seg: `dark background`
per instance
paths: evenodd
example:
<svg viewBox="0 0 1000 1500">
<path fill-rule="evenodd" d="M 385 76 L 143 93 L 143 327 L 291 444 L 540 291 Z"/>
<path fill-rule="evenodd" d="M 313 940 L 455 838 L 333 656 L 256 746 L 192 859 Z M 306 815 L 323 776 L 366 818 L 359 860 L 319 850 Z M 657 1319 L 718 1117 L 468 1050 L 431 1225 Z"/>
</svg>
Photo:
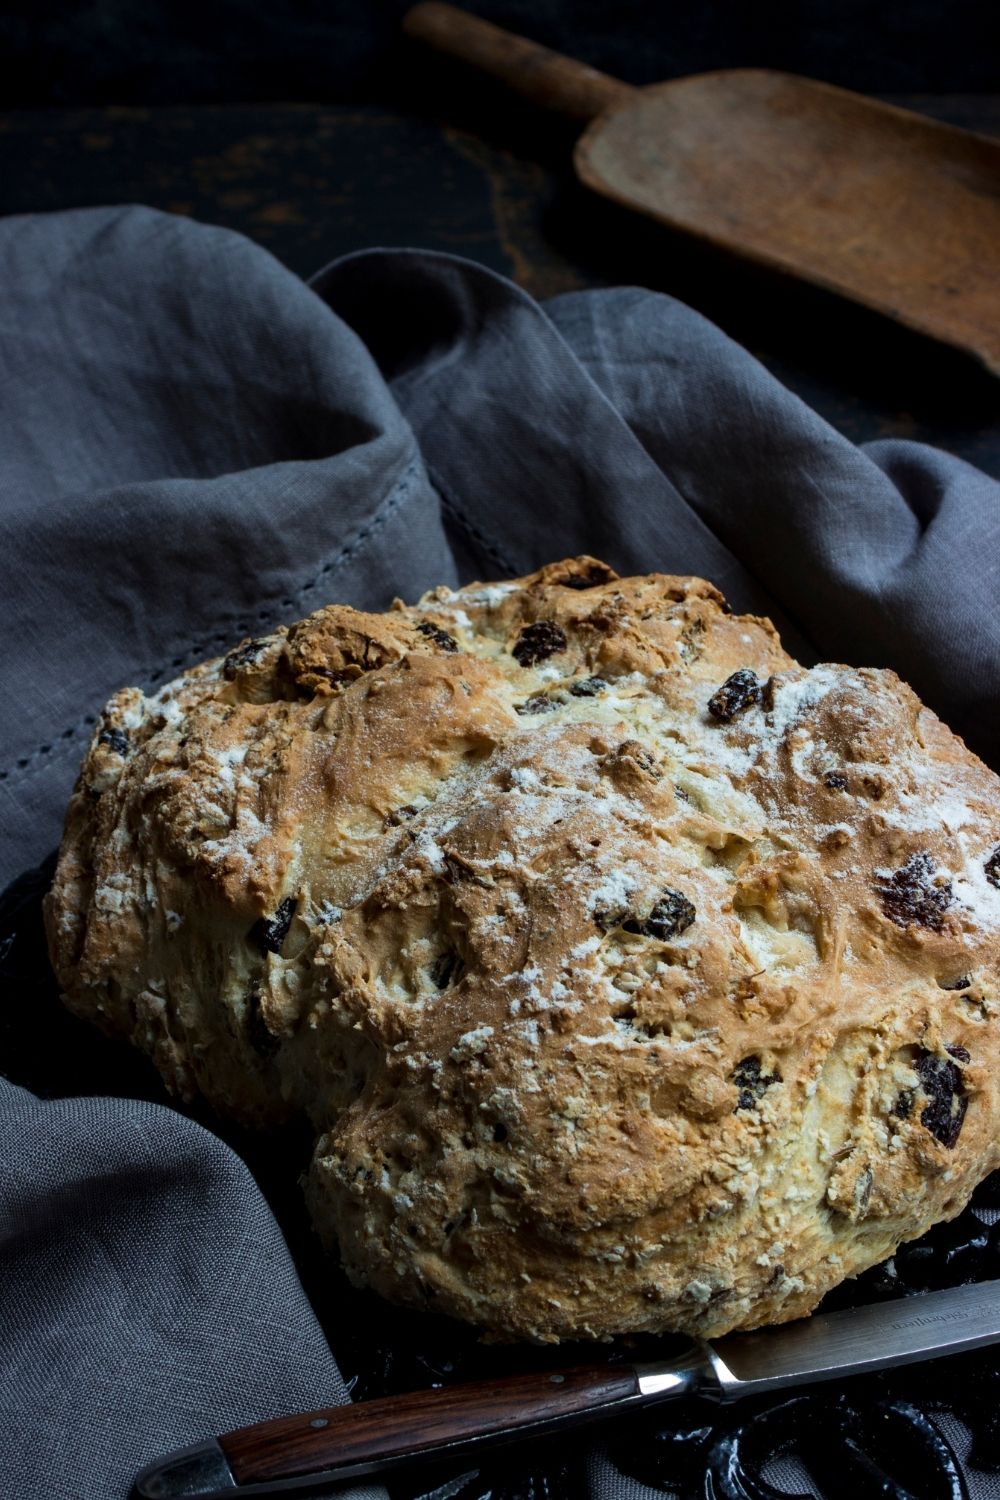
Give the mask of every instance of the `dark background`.
<svg viewBox="0 0 1000 1500">
<path fill-rule="evenodd" d="M 5 5 L 0 20 L 0 89 L 8 107 L 54 104 L 161 104 L 300 100 L 338 102 L 392 102 L 411 64 L 397 37 L 405 0 L 291 0 L 69 0 L 40 7 L 28 0 Z M 637 0 L 472 0 L 464 8 L 638 84 L 719 67 L 755 65 L 786 69 L 870 92 L 987 91 L 997 87 L 999 27 L 993 0 L 713 0 L 684 4 Z"/>
<path fill-rule="evenodd" d="M 576 128 L 518 102 L 499 88 L 407 41 L 399 31 L 407 0 L 75 0 L 42 6 L 18 0 L 0 7 L 0 213 L 30 213 L 133 201 L 239 230 L 305 277 L 339 255 L 376 245 L 412 245 L 465 255 L 507 275 L 536 297 L 627 282 L 668 292 L 704 312 L 853 441 L 905 436 L 935 443 L 1000 477 L 1000 385 L 971 360 L 826 293 L 726 256 L 620 210 L 577 185 L 569 161 Z M 779 67 L 863 91 L 969 129 L 1000 135 L 1000 11 L 995 0 L 721 0 L 687 4 L 637 0 L 463 0 L 465 8 L 636 84 L 730 65 Z"/>
</svg>

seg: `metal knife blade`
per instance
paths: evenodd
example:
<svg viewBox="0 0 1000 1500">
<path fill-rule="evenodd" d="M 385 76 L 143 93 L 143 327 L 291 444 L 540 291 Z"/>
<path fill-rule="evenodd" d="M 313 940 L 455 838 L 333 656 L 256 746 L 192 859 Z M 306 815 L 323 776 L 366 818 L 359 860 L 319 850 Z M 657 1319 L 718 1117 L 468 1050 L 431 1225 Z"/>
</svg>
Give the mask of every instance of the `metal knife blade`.
<svg viewBox="0 0 1000 1500">
<path fill-rule="evenodd" d="M 789 1324 L 749 1333 L 729 1334 L 713 1342 L 707 1347 L 723 1401 L 791 1386 L 836 1379 L 976 1349 L 1000 1339 L 1000 1281 L 992 1281 L 907 1297 L 876 1305 L 821 1314 Z"/>
</svg>

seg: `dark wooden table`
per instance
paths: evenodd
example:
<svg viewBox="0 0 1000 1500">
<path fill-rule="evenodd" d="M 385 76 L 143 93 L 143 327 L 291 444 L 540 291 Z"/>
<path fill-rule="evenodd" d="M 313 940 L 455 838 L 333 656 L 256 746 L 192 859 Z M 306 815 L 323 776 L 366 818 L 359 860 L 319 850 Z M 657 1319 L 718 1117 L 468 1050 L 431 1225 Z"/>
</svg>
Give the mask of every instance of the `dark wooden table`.
<svg viewBox="0 0 1000 1500">
<path fill-rule="evenodd" d="M 448 74 L 433 75 L 429 97 L 447 100 L 447 113 L 427 108 L 427 74 L 421 98 L 396 100 L 391 108 L 291 104 L 19 111 L 0 115 L 0 212 L 19 213 L 135 201 L 240 230 L 304 276 L 345 252 L 376 245 L 414 245 L 460 253 L 502 272 L 540 298 L 583 287 L 635 282 L 671 293 L 699 309 L 754 352 L 776 375 L 855 441 L 897 435 L 937 444 L 1000 477 L 1000 384 L 969 361 L 828 295 L 705 250 L 591 196 L 575 183 L 568 164 L 572 135 L 562 126 L 493 95 L 488 85 L 463 89 Z M 890 100 L 972 129 L 1000 135 L 1000 95 L 894 96 Z"/>
</svg>

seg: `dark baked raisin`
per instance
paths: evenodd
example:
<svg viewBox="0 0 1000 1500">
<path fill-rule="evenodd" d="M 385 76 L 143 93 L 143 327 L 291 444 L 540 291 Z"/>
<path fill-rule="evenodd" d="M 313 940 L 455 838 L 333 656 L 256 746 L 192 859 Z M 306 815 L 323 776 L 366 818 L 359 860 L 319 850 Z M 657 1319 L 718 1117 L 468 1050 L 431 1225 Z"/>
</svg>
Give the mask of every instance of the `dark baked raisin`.
<svg viewBox="0 0 1000 1500">
<path fill-rule="evenodd" d="M 114 752 L 121 756 L 125 756 L 128 752 L 130 743 L 127 731 L 118 727 L 112 727 L 102 731 L 98 737 L 98 743 L 107 745 Z"/>
<path fill-rule="evenodd" d="M 569 691 L 572 695 L 580 697 L 593 697 L 597 695 L 608 687 L 607 681 L 599 676 L 592 676 L 570 684 Z"/>
<path fill-rule="evenodd" d="M 912 1111 L 914 1100 L 913 1090 L 901 1090 L 891 1108 L 891 1114 L 901 1119 L 907 1119 Z"/>
<path fill-rule="evenodd" d="M 947 991 L 959 991 L 967 989 L 971 987 L 971 977 L 968 975 L 963 975 L 951 980 L 947 981 L 939 979 L 937 982 L 939 987 Z"/>
<path fill-rule="evenodd" d="M 535 695 L 522 703 L 515 705 L 515 712 L 521 716 L 529 716 L 551 712 L 555 710 L 557 706 L 555 702 L 543 695 Z"/>
<path fill-rule="evenodd" d="M 464 962 L 459 954 L 453 950 L 446 950 L 437 957 L 431 965 L 429 970 L 431 979 L 438 990 L 443 990 L 458 982 L 461 978 L 465 968 Z"/>
<path fill-rule="evenodd" d="M 959 1061 L 967 1063 L 971 1061 L 971 1055 L 967 1049 L 959 1044 L 945 1044 L 945 1050 L 949 1055 Z"/>
<path fill-rule="evenodd" d="M 781 1081 L 781 1073 L 764 1074 L 762 1070 L 760 1056 L 751 1055 L 738 1062 L 731 1076 L 738 1091 L 736 1110 L 746 1110 L 754 1108 L 769 1087 Z"/>
<path fill-rule="evenodd" d="M 246 1010 L 245 1014 L 247 1037 L 251 1047 L 261 1058 L 272 1057 L 279 1047 L 279 1040 L 267 1027 L 262 1011 L 259 990 L 251 989 L 246 998 Z"/>
<path fill-rule="evenodd" d="M 727 723 L 760 701 L 763 686 L 752 670 L 743 668 L 736 671 L 728 678 L 710 699 L 707 706 L 710 714 L 718 721 Z"/>
<path fill-rule="evenodd" d="M 599 562 L 593 562 L 583 573 L 570 575 L 551 581 L 561 586 L 576 590 L 584 590 L 616 581 L 618 576 L 610 567 Z"/>
<path fill-rule="evenodd" d="M 501 1122 L 497 1122 L 493 1128 L 493 1139 L 497 1142 L 505 1142 L 508 1138 L 508 1128 Z"/>
<path fill-rule="evenodd" d="M 566 649 L 567 639 L 562 629 L 552 621 L 542 620 L 526 626 L 521 632 L 512 650 L 512 654 L 521 666 L 526 668 Z"/>
<path fill-rule="evenodd" d="M 893 923 L 904 928 L 915 923 L 936 931 L 942 928 L 945 913 L 953 900 L 952 882 L 935 883 L 934 876 L 935 864 L 928 852 L 912 854 L 903 866 L 891 872 L 877 872 L 874 887 L 885 913 Z"/>
<path fill-rule="evenodd" d="M 428 621 L 418 622 L 417 630 L 426 637 L 447 652 L 458 652 L 458 646 L 454 637 L 442 628 Z"/>
<path fill-rule="evenodd" d="M 629 918 L 621 923 L 625 931 L 663 940 L 667 940 L 684 932 L 692 925 L 696 916 L 695 907 L 682 893 L 668 889 L 662 895 L 645 918 Z"/>
<path fill-rule="evenodd" d="M 223 675 L 226 680 L 233 680 L 240 671 L 254 664 L 267 647 L 273 642 L 268 638 L 260 638 L 247 641 L 228 653 L 224 660 L 223 669 Z"/>
<path fill-rule="evenodd" d="M 986 861 L 984 867 L 986 877 L 995 887 L 1000 888 L 1000 845 L 998 845 Z"/>
<path fill-rule="evenodd" d="M 259 918 L 250 929 L 249 936 L 262 953 L 279 953 L 288 931 L 297 906 L 297 898 L 290 897 L 283 899 L 272 916 Z"/>
<path fill-rule="evenodd" d="M 954 1062 L 922 1049 L 913 1064 L 928 1102 L 920 1117 L 920 1122 L 936 1139 L 949 1148 L 955 1145 L 962 1127 L 967 1107 L 961 1071 Z"/>
<path fill-rule="evenodd" d="M 827 788 L 838 790 L 846 790 L 848 787 L 848 781 L 846 776 L 838 772 L 830 771 L 824 774 L 824 783 Z"/>
<path fill-rule="evenodd" d="M 407 804 L 388 812 L 383 821 L 383 827 L 387 829 L 399 826 L 416 815 L 419 810 L 413 805 Z"/>
</svg>

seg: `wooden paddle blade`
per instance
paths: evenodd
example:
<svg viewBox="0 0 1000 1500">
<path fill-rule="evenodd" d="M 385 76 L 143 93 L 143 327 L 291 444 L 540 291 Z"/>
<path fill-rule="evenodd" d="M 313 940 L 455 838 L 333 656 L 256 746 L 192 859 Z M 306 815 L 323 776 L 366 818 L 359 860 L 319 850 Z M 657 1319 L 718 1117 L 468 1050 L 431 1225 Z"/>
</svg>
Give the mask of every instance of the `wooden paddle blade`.
<svg viewBox="0 0 1000 1500">
<path fill-rule="evenodd" d="M 1000 373 L 1000 143 L 825 84 L 765 70 L 735 70 L 695 76 L 639 90 L 592 122 L 577 144 L 574 164 L 583 183 L 612 199 L 718 246 L 854 299 L 916 330 L 973 354 L 995 373 Z"/>
</svg>

